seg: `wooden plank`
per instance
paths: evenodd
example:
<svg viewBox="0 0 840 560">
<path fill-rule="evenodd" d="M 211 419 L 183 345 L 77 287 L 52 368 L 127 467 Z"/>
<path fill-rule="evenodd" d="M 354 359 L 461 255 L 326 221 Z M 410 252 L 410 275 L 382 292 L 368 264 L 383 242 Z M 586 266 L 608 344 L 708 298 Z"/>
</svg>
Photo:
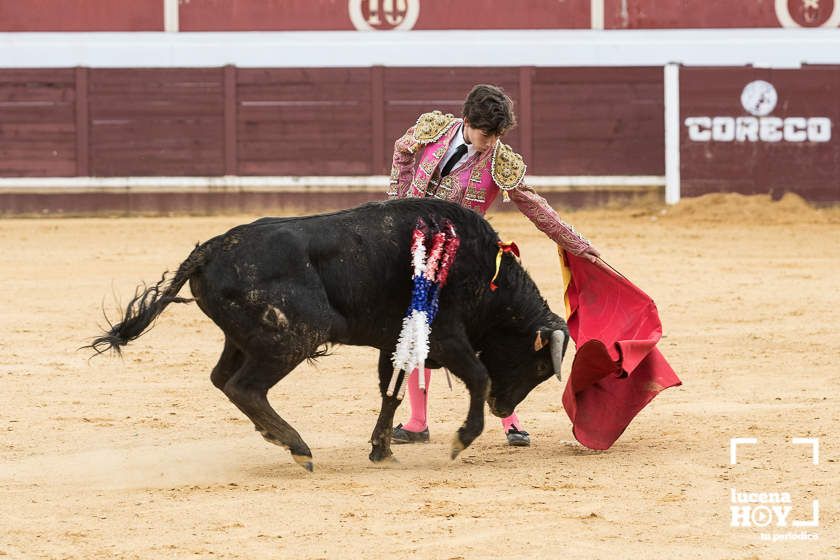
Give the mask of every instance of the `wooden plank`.
<svg viewBox="0 0 840 560">
<path fill-rule="evenodd" d="M 75 103 L 63 103 L 61 104 L 50 104 L 33 106 L 21 104 L 3 107 L 0 111 L 0 123 L 21 123 L 44 122 L 57 122 L 62 123 L 75 121 Z"/>
<path fill-rule="evenodd" d="M 224 70 L 225 90 L 224 119 L 224 137 L 225 175 L 237 175 L 237 109 L 238 105 L 237 100 L 237 68 L 231 65 L 227 65 Z"/>
<path fill-rule="evenodd" d="M 239 141 L 238 150 L 241 160 L 251 160 L 266 159 L 280 161 L 286 159 L 293 160 L 299 158 L 348 162 L 352 161 L 365 162 L 369 157 L 369 147 L 355 138 L 348 138 L 344 139 L 332 139 L 332 141 L 300 143 L 294 146 L 287 146 L 286 150 L 282 152 L 276 151 L 279 143 L 258 141 Z"/>
<path fill-rule="evenodd" d="M 0 176 L 31 177 L 62 176 L 72 176 L 75 172 L 75 161 L 66 159 L 49 161 L 45 160 L 34 161 L 29 159 L 23 160 L 13 160 L 3 158 L 0 162 Z"/>
<path fill-rule="evenodd" d="M 0 83 L 0 106 L 4 107 L 13 106 L 14 103 L 35 102 L 66 103 L 73 103 L 76 94 L 69 83 L 49 83 L 17 82 L 15 83 Z"/>
<path fill-rule="evenodd" d="M 3 68 L 0 74 L 0 84 L 15 84 L 19 83 L 38 84 L 64 84 L 68 86 L 74 83 L 75 76 L 74 69 L 70 68 Z"/>
<path fill-rule="evenodd" d="M 319 83 L 329 82 L 361 85 L 369 80 L 369 69 L 365 68 L 240 68 L 238 82 L 243 89 L 265 85 L 273 87 L 300 87 L 307 88 Z"/>
<path fill-rule="evenodd" d="M 88 69 L 79 67 L 76 72 L 76 175 L 83 176 L 89 175 L 89 125 L 88 102 Z"/>
<path fill-rule="evenodd" d="M 309 175 L 324 176 L 335 175 L 339 176 L 350 175 L 364 175 L 367 171 L 367 163 L 358 161 L 349 163 L 342 161 L 292 160 L 284 161 L 241 161 L 240 166 L 240 174 L 244 176 L 279 175 Z"/>
<path fill-rule="evenodd" d="M 222 118 L 224 107 L 223 97 L 209 99 L 198 96 L 185 96 L 181 98 L 170 98 L 165 100 L 143 99 L 135 97 L 136 93 L 132 93 L 132 97 L 121 99 L 117 102 L 110 103 L 108 98 L 94 95 L 90 95 L 91 109 L 91 118 L 95 120 L 103 120 L 125 118 Z"/>
<path fill-rule="evenodd" d="M 384 66 L 375 66 L 371 73 L 371 131 L 371 174 L 387 174 L 390 167 L 390 154 L 386 155 L 384 147 L 385 141 L 384 137 L 385 117 L 384 78 Z"/>
<path fill-rule="evenodd" d="M 535 69 L 534 84 L 586 83 L 591 82 L 602 84 L 614 83 L 618 84 L 649 83 L 662 83 L 663 79 L 661 67 L 577 67 L 573 68 L 559 67 L 540 67 Z"/>
<path fill-rule="evenodd" d="M 519 75 L 519 102 L 516 108 L 518 114 L 519 130 L 520 135 L 519 144 L 522 156 L 526 163 L 532 161 L 533 147 L 532 86 L 534 71 L 534 67 L 521 67 Z"/>
</svg>

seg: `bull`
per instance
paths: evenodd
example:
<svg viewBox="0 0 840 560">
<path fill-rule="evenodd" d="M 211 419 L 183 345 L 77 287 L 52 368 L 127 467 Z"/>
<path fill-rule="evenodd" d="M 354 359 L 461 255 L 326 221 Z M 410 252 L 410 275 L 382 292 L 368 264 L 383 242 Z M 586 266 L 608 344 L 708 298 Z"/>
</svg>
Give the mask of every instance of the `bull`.
<svg viewBox="0 0 840 560">
<path fill-rule="evenodd" d="M 494 291 L 488 287 L 496 269 L 499 236 L 479 214 L 452 203 L 436 200 L 405 199 L 371 203 L 339 212 L 304 217 L 264 218 L 235 228 L 196 246 L 170 279 L 166 273 L 156 285 L 139 287 L 117 323 L 90 344 L 97 353 L 116 351 L 145 332 L 168 304 L 194 302 L 225 333 L 224 349 L 210 376 L 212 382 L 252 421 L 257 431 L 268 441 L 288 449 L 296 462 L 312 472 L 312 452 L 299 433 L 272 408 L 266 392 L 304 360 L 323 356 L 328 345 L 359 345 L 377 348 L 381 409 L 371 437 L 370 461 L 392 460 L 391 439 L 393 416 L 401 400 L 386 391 L 394 371 L 392 357 L 411 294 L 411 236 L 419 217 L 430 223 L 452 222 L 461 242 L 446 285 L 440 293 L 439 310 L 433 322 L 429 342 L 428 362 L 448 368 L 469 390 L 469 407 L 465 423 L 456 431 L 451 450 L 452 460 L 483 431 L 485 401 L 494 415 L 505 418 L 539 384 L 558 372 L 569 339 L 565 321 L 550 310 L 532 279 L 512 255 L 504 253 Z M 188 280 L 194 300 L 177 296 Z M 404 382 L 405 372 L 397 372 L 399 383 Z"/>
</svg>

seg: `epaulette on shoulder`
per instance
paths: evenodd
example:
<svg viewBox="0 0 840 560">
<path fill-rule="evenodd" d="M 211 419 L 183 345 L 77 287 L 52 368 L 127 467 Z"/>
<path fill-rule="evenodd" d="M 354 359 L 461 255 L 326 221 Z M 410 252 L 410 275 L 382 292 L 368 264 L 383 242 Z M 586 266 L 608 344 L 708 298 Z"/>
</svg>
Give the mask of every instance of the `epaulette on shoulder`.
<svg viewBox="0 0 840 560">
<path fill-rule="evenodd" d="M 492 159 L 491 173 L 494 180 L 499 187 L 504 190 L 510 190 L 515 188 L 521 183 L 524 178 L 526 170 L 526 165 L 521 155 L 515 152 L 508 146 L 497 140 Z"/>
<path fill-rule="evenodd" d="M 427 144 L 436 141 L 452 127 L 458 121 L 452 114 L 444 114 L 440 111 L 435 111 L 422 114 L 418 119 L 413 134 L 414 140 L 422 144 Z"/>
</svg>

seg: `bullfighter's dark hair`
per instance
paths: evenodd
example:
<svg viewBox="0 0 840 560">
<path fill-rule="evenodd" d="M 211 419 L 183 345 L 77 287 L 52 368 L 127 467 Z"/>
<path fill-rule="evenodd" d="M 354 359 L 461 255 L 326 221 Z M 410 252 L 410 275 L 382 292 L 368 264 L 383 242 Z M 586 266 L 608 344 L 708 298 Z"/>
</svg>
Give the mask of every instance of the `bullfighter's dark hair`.
<svg viewBox="0 0 840 560">
<path fill-rule="evenodd" d="M 463 116 L 470 126 L 486 133 L 500 136 L 516 126 L 516 119 L 513 109 L 513 102 L 500 87 L 487 84 L 478 84 L 471 89 L 463 105 Z"/>
</svg>

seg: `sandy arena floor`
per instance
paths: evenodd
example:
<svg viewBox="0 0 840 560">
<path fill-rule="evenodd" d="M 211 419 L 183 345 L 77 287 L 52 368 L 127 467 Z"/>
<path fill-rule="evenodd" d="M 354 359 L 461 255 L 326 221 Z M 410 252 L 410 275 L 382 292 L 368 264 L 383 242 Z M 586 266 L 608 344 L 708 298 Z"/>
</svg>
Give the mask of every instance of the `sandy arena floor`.
<svg viewBox="0 0 840 560">
<path fill-rule="evenodd" d="M 466 391 L 457 381 L 450 392 L 443 374 L 432 379 L 431 444 L 395 448 L 400 464 L 385 468 L 368 462 L 368 440 L 379 407 L 373 349 L 345 347 L 313 366 L 303 365 L 269 394 L 275 406 L 301 433 L 313 450 L 316 471 L 309 475 L 286 452 L 263 441 L 240 412 L 208 381 L 221 347 L 221 332 L 194 306 L 170 305 L 151 332 L 128 346 L 122 360 L 75 351 L 98 333 L 102 300 L 113 316 L 113 291 L 124 303 L 140 281 L 152 281 L 181 262 L 195 243 L 255 217 L 0 220 L 2 291 L 0 295 L 0 431 L 0 558 L 345 558 L 386 559 L 667 558 L 740 559 L 840 557 L 840 370 L 840 210 L 814 211 L 793 197 L 778 203 L 729 195 L 690 200 L 667 212 L 656 206 L 568 213 L 567 218 L 596 244 L 606 259 L 657 300 L 666 333 L 660 347 L 685 384 L 661 393 L 608 452 L 592 452 L 575 443 L 561 402 L 562 386 L 552 379 L 536 389 L 518 409 L 535 443 L 528 449 L 507 448 L 498 420 L 489 416 L 486 432 L 454 463 L 448 459 L 449 441 L 466 414 Z M 518 214 L 497 214 L 491 219 L 504 238 L 518 241 L 527 267 L 555 310 L 561 310 L 559 271 L 553 245 Z M 732 491 L 790 493 L 790 521 L 812 519 L 812 500 L 819 500 L 819 527 L 730 527 Z M 759 444 L 741 446 L 738 465 L 730 465 L 729 446 L 732 437 L 755 437 Z M 762 542 L 762 534 L 814 534 L 819 540 Z M 810 445 L 791 445 L 791 437 L 819 438 L 819 465 L 812 464 Z"/>
</svg>

